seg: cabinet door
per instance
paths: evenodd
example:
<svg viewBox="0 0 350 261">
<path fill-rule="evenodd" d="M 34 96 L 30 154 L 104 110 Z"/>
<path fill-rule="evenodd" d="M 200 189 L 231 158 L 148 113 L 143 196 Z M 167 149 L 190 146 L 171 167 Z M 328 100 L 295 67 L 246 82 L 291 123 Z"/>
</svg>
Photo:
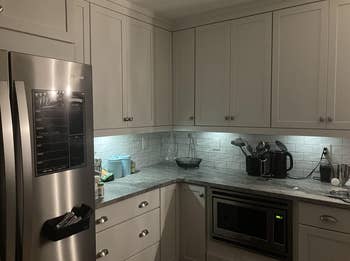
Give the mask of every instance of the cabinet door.
<svg viewBox="0 0 350 261">
<path fill-rule="evenodd" d="M 328 32 L 328 2 L 320 2 L 316 3 L 278 11 L 274 13 L 273 66 L 273 82 L 272 97 L 273 101 L 272 114 L 272 127 L 325 128 L 326 104 L 327 80 Z"/>
<path fill-rule="evenodd" d="M 195 29 L 189 29 L 183 31 L 173 32 L 173 73 L 174 95 L 174 125 L 194 125 L 194 113 L 195 72 Z"/>
<path fill-rule="evenodd" d="M 106 9 L 91 5 L 91 60 L 93 71 L 93 87 L 94 109 L 94 130 L 113 129 L 125 127 L 123 119 L 123 69 L 122 65 L 123 57 L 122 43 L 124 35 L 125 25 L 124 17 L 116 13 Z"/>
<path fill-rule="evenodd" d="M 203 187 L 185 184 L 181 184 L 180 199 L 180 261 L 206 261 L 206 211 L 205 188 Z"/>
<path fill-rule="evenodd" d="M 124 45 L 127 53 L 125 64 L 124 72 L 126 88 L 127 114 L 132 120 L 128 122 L 128 127 L 140 127 L 153 126 L 154 122 L 154 109 L 153 66 L 153 48 L 154 38 L 153 27 L 148 24 L 129 18 L 126 27 L 126 41 Z"/>
<path fill-rule="evenodd" d="M 179 201 L 178 184 L 173 184 L 166 187 L 161 188 L 160 193 L 161 204 L 160 209 L 161 233 L 161 261 L 178 261 L 178 257 L 179 255 L 178 250 L 179 250 L 178 246 L 179 232 L 178 234 L 179 224 L 178 220 L 179 218 Z"/>
<path fill-rule="evenodd" d="M 50 38 L 72 42 L 73 40 L 71 29 L 72 19 L 73 0 L 29 0 L 31 1 L 23 0 L 0 0 L 0 4 L 3 8 L 3 10 L 0 14 L 0 21 L 1 27 L 23 32 L 49 37 Z"/>
<path fill-rule="evenodd" d="M 350 123 L 349 105 L 350 97 L 350 55 L 349 51 L 350 41 L 350 0 L 336 0 L 331 1 L 330 32 L 330 48 L 329 73 L 328 105 L 327 110 L 328 115 L 327 120 L 327 127 L 334 129 L 350 129 Z"/>
<path fill-rule="evenodd" d="M 272 13 L 260 15 L 236 20 L 231 23 L 231 101 L 230 106 L 232 125 L 235 126 L 260 127 L 270 127 L 270 104 L 271 82 L 271 53 L 272 31 Z"/>
<path fill-rule="evenodd" d="M 157 126 L 172 125 L 172 85 L 171 46 L 171 33 L 167 31 L 157 28 L 155 30 L 154 53 L 155 60 L 154 61 L 154 71 L 155 105 L 155 123 Z"/>
<path fill-rule="evenodd" d="M 317 228 L 303 225 L 299 225 L 299 261 L 316 261 L 347 260 L 349 259 L 350 239 L 350 235 Z"/>
<path fill-rule="evenodd" d="M 227 118 L 229 114 L 230 86 L 230 23 L 217 23 L 219 24 L 210 25 L 197 28 L 196 41 L 196 125 L 226 126 L 230 124 Z"/>
<path fill-rule="evenodd" d="M 160 259 L 159 250 L 159 243 L 155 244 L 155 245 L 144 250 L 138 254 L 132 257 L 127 259 L 126 261 L 159 261 L 163 259 Z"/>
<path fill-rule="evenodd" d="M 76 62 L 90 64 L 90 17 L 89 19 L 90 12 L 89 7 L 89 3 L 83 0 L 74 0 L 73 14 L 74 20 L 73 19 L 74 29 L 74 37 L 75 41 L 74 56 Z"/>
</svg>

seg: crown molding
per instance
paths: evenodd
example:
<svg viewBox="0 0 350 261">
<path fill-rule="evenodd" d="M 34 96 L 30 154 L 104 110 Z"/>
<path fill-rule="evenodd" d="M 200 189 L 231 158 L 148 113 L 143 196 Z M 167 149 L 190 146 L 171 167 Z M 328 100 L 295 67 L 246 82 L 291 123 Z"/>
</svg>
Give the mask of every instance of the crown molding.
<svg viewBox="0 0 350 261">
<path fill-rule="evenodd" d="M 266 0 L 262 1 L 259 1 L 248 4 L 242 4 L 227 8 L 218 9 L 211 11 L 174 20 L 174 24 L 173 31 L 177 31 L 210 24 L 230 20 L 241 18 L 253 15 L 265 13 L 296 6 L 316 2 L 329 1 L 331 0 Z"/>
</svg>

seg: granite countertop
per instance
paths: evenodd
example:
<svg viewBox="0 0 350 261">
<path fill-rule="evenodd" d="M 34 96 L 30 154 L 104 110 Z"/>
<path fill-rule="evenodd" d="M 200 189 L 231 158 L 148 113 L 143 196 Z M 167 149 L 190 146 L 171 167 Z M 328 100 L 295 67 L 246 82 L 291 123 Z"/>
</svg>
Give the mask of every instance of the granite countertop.
<svg viewBox="0 0 350 261">
<path fill-rule="evenodd" d="M 350 209 L 350 204 L 346 203 L 341 200 L 328 197 L 326 193 L 337 188 L 312 179 L 303 180 L 285 179 L 267 179 L 249 176 L 244 171 L 240 170 L 214 169 L 215 168 L 202 167 L 198 169 L 190 170 L 185 170 L 178 167 L 173 163 L 166 162 L 142 169 L 136 174 L 131 175 L 106 184 L 105 185 L 105 198 L 96 201 L 96 208 L 100 208 L 142 193 L 178 182 L 182 182 L 216 188 L 229 189 L 241 192 L 251 193 L 294 200 L 300 200 L 308 202 L 321 204 Z"/>
</svg>

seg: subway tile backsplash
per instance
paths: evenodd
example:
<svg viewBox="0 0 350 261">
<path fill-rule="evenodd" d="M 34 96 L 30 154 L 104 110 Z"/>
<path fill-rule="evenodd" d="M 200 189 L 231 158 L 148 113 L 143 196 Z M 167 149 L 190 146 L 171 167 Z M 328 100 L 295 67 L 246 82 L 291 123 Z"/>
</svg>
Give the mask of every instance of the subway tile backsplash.
<svg viewBox="0 0 350 261">
<path fill-rule="evenodd" d="M 103 167 L 107 167 L 106 166 L 108 159 L 115 155 L 130 155 L 132 159 L 136 162 L 137 168 L 144 167 L 156 164 L 163 161 L 164 157 L 161 153 L 162 149 L 162 143 L 163 137 L 167 137 L 169 135 L 166 133 L 153 133 L 151 134 L 123 135 L 118 136 L 102 137 L 98 137 L 94 138 L 95 159 L 98 158 L 102 159 Z"/>
<path fill-rule="evenodd" d="M 350 163 L 350 139 L 329 137 L 293 136 L 250 135 L 231 133 L 192 132 L 196 146 L 197 156 L 203 159 L 202 165 L 216 168 L 245 169 L 245 159 L 239 148 L 235 147 L 231 145 L 231 140 L 240 137 L 247 140 L 254 148 L 260 140 L 269 142 L 273 144 L 275 140 L 279 140 L 286 144 L 294 159 L 294 168 L 292 172 L 293 175 L 304 175 L 308 173 L 312 170 L 319 160 L 324 147 L 331 148 L 332 156 L 334 162 Z M 125 154 L 129 154 L 136 163 L 138 168 L 152 165 L 163 161 L 173 154 L 179 157 L 187 156 L 189 147 L 188 132 L 173 132 L 172 136 L 170 132 L 162 133 L 127 135 L 108 137 L 99 137 L 94 139 L 95 149 L 95 157 L 103 159 L 104 164 L 112 155 Z"/>
</svg>

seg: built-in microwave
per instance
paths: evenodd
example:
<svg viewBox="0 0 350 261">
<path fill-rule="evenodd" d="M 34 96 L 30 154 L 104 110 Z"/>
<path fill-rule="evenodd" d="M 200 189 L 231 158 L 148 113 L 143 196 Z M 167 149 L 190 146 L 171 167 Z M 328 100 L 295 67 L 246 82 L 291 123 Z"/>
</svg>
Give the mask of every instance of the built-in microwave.
<svg viewBox="0 0 350 261">
<path fill-rule="evenodd" d="M 210 236 L 215 239 L 228 242 L 285 260 L 292 260 L 292 203 L 288 200 L 284 200 L 260 196 L 249 194 L 239 193 L 227 190 L 217 189 L 210 189 L 209 196 L 210 203 L 209 204 L 210 218 L 209 222 L 210 226 Z"/>
</svg>

